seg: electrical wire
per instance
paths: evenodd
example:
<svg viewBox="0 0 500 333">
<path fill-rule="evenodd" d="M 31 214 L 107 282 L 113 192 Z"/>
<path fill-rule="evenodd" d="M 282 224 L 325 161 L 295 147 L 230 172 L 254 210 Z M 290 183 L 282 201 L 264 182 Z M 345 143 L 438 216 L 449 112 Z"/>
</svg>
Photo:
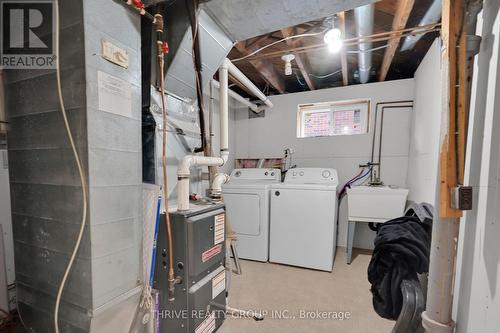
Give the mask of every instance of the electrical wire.
<svg viewBox="0 0 500 333">
<path fill-rule="evenodd" d="M 307 86 L 306 85 L 305 83 L 301 82 L 301 81 L 296 71 L 294 73 L 297 80 L 299 84 L 303 87 Z"/>
<path fill-rule="evenodd" d="M 346 51 L 346 53 L 351 54 L 358 54 L 371 52 L 382 49 L 386 48 L 390 45 L 388 44 L 387 44 L 377 47 L 365 50 Z"/>
<path fill-rule="evenodd" d="M 56 333 L 59 333 L 59 326 L 58 322 L 59 316 L 59 310 L 62 294 L 70 272 L 73 266 L 78 250 L 79 250 L 85 227 L 87 214 L 87 190 L 86 192 L 87 182 L 84 173 L 83 168 L 73 137 L 67 116 L 62 92 L 61 75 L 59 51 L 60 24 L 59 7 L 59 0 L 54 0 L 55 10 L 55 47 L 56 67 L 57 89 L 61 111 L 63 118 L 66 131 L 77 166 L 82 190 L 82 218 L 78 235 L 69 261 L 58 289 L 54 310 L 54 328 Z"/>
<path fill-rule="evenodd" d="M 325 30 L 319 32 L 313 33 L 308 33 L 291 36 L 286 37 L 272 43 L 266 45 L 256 50 L 249 54 L 239 58 L 230 60 L 233 62 L 235 62 L 243 60 L 253 56 L 258 53 L 266 49 L 282 42 L 298 38 L 305 37 L 311 37 L 319 35 L 326 33 L 329 29 L 325 29 Z"/>
<path fill-rule="evenodd" d="M 322 79 L 327 78 L 334 75 L 338 74 L 342 72 L 342 70 L 337 70 L 337 71 L 327 74 L 323 75 L 319 75 L 309 74 L 310 76 L 318 79 Z"/>
</svg>

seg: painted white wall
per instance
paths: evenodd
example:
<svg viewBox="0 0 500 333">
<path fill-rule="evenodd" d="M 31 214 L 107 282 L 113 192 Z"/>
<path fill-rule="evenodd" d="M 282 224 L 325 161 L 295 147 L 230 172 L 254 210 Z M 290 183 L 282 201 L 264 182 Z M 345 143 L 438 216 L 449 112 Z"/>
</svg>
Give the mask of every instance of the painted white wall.
<svg viewBox="0 0 500 333">
<path fill-rule="evenodd" d="M 409 200 L 416 202 L 426 202 L 434 205 L 436 194 L 436 184 L 438 172 L 439 147 L 440 133 L 442 100 L 440 83 L 441 77 L 440 73 L 441 67 L 441 39 L 436 39 L 416 71 L 415 76 L 415 100 L 411 132 L 410 153 L 407 180 L 409 191 Z"/>
<path fill-rule="evenodd" d="M 500 64 L 499 60 L 500 38 L 500 3 L 495 0 L 486 0 L 482 14 L 478 22 L 478 32 L 483 38 L 479 55 L 476 60 L 472 91 L 471 116 L 466 167 L 466 184 L 473 186 L 474 192 L 474 207 L 472 211 L 467 212 L 461 222 L 458 250 L 454 314 L 457 325 L 456 332 L 461 333 L 479 332 L 490 333 L 498 332 L 500 327 L 500 185 L 500 105 Z"/>
<path fill-rule="evenodd" d="M 236 125 L 236 158 L 282 157 L 285 148 L 294 148 L 296 152 L 293 157 L 293 163 L 300 167 L 321 167 L 337 169 L 341 184 L 359 172 L 358 165 L 370 159 L 375 104 L 379 102 L 402 100 L 412 100 L 414 96 L 414 79 L 403 80 L 352 86 L 281 95 L 270 97 L 275 107 L 266 111 L 265 117 L 248 119 L 248 112 L 235 112 Z M 312 138 L 296 138 L 297 104 L 371 98 L 370 129 L 368 134 L 359 135 Z M 382 179 L 386 184 L 406 186 L 411 115 L 411 109 L 388 109 L 385 116 L 384 127 L 384 144 L 382 162 Z M 361 248 L 372 248 L 374 233 L 363 225 L 356 230 L 355 246 Z M 341 205 L 338 246 L 346 246 L 347 208 L 345 199 Z"/>
</svg>

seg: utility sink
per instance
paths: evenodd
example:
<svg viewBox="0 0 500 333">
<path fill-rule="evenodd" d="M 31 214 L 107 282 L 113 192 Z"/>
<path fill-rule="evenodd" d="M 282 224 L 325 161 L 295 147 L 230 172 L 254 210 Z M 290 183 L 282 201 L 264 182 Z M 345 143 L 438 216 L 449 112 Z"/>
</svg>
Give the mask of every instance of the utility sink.
<svg viewBox="0 0 500 333">
<path fill-rule="evenodd" d="M 394 218 L 399 217 L 403 215 L 409 190 L 407 189 L 390 186 L 359 186 L 347 190 L 348 206 L 348 217 L 349 221 L 382 223 Z"/>
</svg>

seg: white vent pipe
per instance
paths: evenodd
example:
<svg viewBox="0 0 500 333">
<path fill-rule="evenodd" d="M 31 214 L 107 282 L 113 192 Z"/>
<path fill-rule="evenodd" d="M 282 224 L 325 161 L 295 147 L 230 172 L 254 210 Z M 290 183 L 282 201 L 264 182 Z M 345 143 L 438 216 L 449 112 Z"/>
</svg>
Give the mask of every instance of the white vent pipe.
<svg viewBox="0 0 500 333">
<path fill-rule="evenodd" d="M 262 110 L 260 106 L 252 102 L 230 89 L 228 91 L 229 96 L 231 97 L 240 103 L 246 106 L 256 113 L 260 112 Z M 220 89 L 220 84 L 217 80 L 212 80 L 211 82 L 215 89 Z"/>
<path fill-rule="evenodd" d="M 251 93 L 262 101 L 267 107 L 272 108 L 273 104 L 266 95 L 247 78 L 230 60 L 226 58 L 223 65 L 227 67 L 229 71 L 233 76 L 233 77 L 250 90 Z M 260 110 L 255 112 L 261 112 L 261 108 Z"/>
<path fill-rule="evenodd" d="M 177 190 L 178 198 L 178 211 L 184 211 L 189 210 L 189 188 L 190 168 L 197 166 L 216 166 L 221 167 L 227 162 L 229 154 L 228 145 L 228 124 L 229 114 L 228 98 L 229 94 L 228 81 L 228 73 L 230 72 L 236 79 L 247 87 L 253 94 L 264 102 L 267 107 L 274 107 L 271 102 L 243 73 L 226 58 L 221 66 L 219 70 L 219 81 L 220 129 L 220 157 L 210 157 L 194 155 L 188 155 L 184 157 L 179 165 L 177 172 L 178 180 Z M 222 185 L 230 178 L 224 174 L 219 174 L 214 180 L 211 186 L 212 193 L 216 194 L 220 194 Z M 260 112 L 262 110 L 259 106 L 256 112 Z"/>
<path fill-rule="evenodd" d="M 368 4 L 370 5 L 361 6 L 354 9 L 356 29 L 357 31 L 357 36 L 360 37 L 368 36 L 373 34 L 374 18 L 374 4 Z M 366 83 L 369 81 L 372 62 L 372 54 L 370 50 L 372 46 L 372 42 L 365 42 L 359 44 L 358 64 L 359 68 L 359 81 L 362 83 Z"/>
<path fill-rule="evenodd" d="M 189 210 L 189 196 L 190 192 L 189 188 L 190 168 L 197 166 L 216 166 L 221 167 L 227 162 L 229 154 L 228 147 L 228 69 L 225 61 L 219 70 L 220 84 L 219 96 L 220 102 L 220 157 L 210 157 L 195 155 L 188 155 L 184 157 L 179 165 L 177 172 L 178 182 L 177 188 L 178 200 L 178 211 L 184 211 Z"/>
</svg>

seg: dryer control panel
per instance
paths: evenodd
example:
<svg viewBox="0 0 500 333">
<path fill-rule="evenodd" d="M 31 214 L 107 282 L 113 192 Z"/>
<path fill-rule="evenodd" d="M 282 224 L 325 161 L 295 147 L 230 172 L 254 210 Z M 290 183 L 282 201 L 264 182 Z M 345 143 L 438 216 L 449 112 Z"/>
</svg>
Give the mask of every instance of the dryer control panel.
<svg viewBox="0 0 500 333">
<path fill-rule="evenodd" d="M 250 168 L 244 168 L 242 169 L 234 169 L 231 173 L 230 178 L 230 182 L 237 181 L 268 181 L 281 181 L 281 169 Z"/>
<path fill-rule="evenodd" d="M 288 170 L 285 179 L 285 183 L 315 184 L 323 184 L 338 185 L 338 177 L 336 169 L 326 168 L 295 168 Z"/>
</svg>

